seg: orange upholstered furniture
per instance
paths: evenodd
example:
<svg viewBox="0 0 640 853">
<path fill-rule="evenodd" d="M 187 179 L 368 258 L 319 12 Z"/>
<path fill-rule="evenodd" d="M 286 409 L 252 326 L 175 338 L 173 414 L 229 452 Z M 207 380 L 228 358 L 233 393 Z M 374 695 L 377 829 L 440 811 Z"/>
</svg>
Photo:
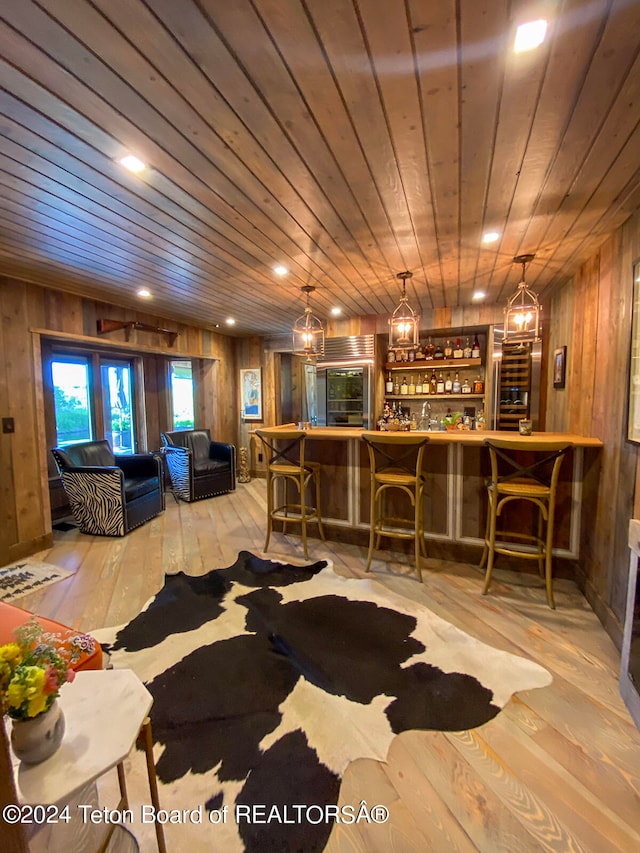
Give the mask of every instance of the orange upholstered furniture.
<svg viewBox="0 0 640 853">
<path fill-rule="evenodd" d="M 11 642 L 15 640 L 14 630 L 22 625 L 35 615 L 45 631 L 58 634 L 63 638 L 73 636 L 83 632 L 71 628 L 55 621 L 30 612 L 10 603 L 0 601 L 0 645 Z M 72 667 L 76 671 L 102 669 L 103 665 L 101 648 L 98 642 L 94 640 L 95 646 L 93 653 L 84 653 Z"/>
</svg>

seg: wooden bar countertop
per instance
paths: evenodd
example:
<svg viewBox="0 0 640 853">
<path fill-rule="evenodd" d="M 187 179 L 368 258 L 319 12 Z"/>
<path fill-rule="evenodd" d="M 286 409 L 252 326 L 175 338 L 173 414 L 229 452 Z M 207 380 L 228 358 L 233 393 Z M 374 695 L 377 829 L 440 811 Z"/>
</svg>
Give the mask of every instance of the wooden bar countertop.
<svg viewBox="0 0 640 853">
<path fill-rule="evenodd" d="M 514 439 L 522 442 L 523 450 L 530 441 L 554 443 L 560 441 L 565 441 L 576 447 L 587 447 L 598 448 L 603 446 L 603 442 L 599 438 L 587 437 L 570 433 L 535 431 L 529 436 L 521 436 L 518 432 L 506 431 L 474 430 L 456 430 L 441 431 L 420 431 L 420 435 L 424 435 L 435 444 L 447 444 L 482 445 L 486 439 Z M 345 427 L 325 427 L 319 426 L 305 430 L 308 439 L 327 439 L 332 440 L 359 439 L 363 434 L 374 435 L 379 433 L 374 431 Z M 277 427 L 269 427 L 269 429 L 276 429 L 289 430 L 298 428 L 296 424 L 288 424 Z"/>
</svg>

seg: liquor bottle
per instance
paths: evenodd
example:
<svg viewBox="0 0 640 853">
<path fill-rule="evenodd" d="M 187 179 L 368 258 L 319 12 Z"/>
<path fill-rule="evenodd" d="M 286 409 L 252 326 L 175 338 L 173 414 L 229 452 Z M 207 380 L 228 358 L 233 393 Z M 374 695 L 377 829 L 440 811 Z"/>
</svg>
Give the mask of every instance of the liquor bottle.
<svg viewBox="0 0 640 853">
<path fill-rule="evenodd" d="M 416 393 L 416 387 L 415 385 L 413 376 L 411 376 L 410 379 L 408 389 L 408 394 L 411 395 L 415 395 Z"/>
<path fill-rule="evenodd" d="M 396 397 L 400 394 L 400 387 L 398 378 L 396 376 L 393 392 Z"/>
<path fill-rule="evenodd" d="M 470 359 L 472 356 L 472 348 L 469 336 L 466 339 L 465 346 L 463 352 L 463 357 L 466 359 Z"/>
<path fill-rule="evenodd" d="M 456 345 L 453 354 L 453 359 L 459 359 L 463 357 L 463 350 L 461 344 L 459 336 L 456 341 Z"/>
<path fill-rule="evenodd" d="M 419 342 L 416 352 L 415 356 L 415 360 L 424 360 L 425 356 L 425 354 L 422 346 Z"/>
<path fill-rule="evenodd" d="M 441 395 L 445 393 L 445 382 L 442 370 L 441 370 L 437 380 L 436 394 Z"/>
<path fill-rule="evenodd" d="M 452 391 L 453 394 L 461 394 L 461 383 L 459 378 L 459 374 L 457 371 L 453 382 Z"/>
<path fill-rule="evenodd" d="M 447 339 L 446 344 L 444 348 L 444 359 L 449 360 L 452 358 L 453 350 L 450 339 Z"/>
<path fill-rule="evenodd" d="M 435 395 L 437 392 L 437 380 L 435 370 L 433 370 L 430 379 L 430 393 Z"/>
<path fill-rule="evenodd" d="M 428 342 L 425 346 L 425 360 L 433 360 L 435 352 L 435 347 L 432 341 L 432 337 L 428 337 Z"/>
<path fill-rule="evenodd" d="M 472 388 L 467 378 L 465 378 L 462 384 L 461 389 L 461 393 L 464 394 L 471 394 L 472 392 Z"/>
<path fill-rule="evenodd" d="M 473 391 L 474 394 L 484 394 L 484 382 L 479 375 L 474 382 Z"/>
<path fill-rule="evenodd" d="M 394 389 L 393 379 L 392 376 L 391 372 L 389 372 L 388 375 L 386 382 L 385 388 L 386 394 L 392 394 Z"/>
<path fill-rule="evenodd" d="M 419 372 L 418 374 L 415 387 L 415 391 L 416 395 L 420 395 L 423 394 L 423 391 L 422 380 Z"/>
<path fill-rule="evenodd" d="M 473 358 L 480 358 L 480 344 L 476 333 L 474 340 L 471 356 Z"/>
<path fill-rule="evenodd" d="M 408 361 L 411 362 L 415 361 L 415 350 L 411 348 L 408 352 Z"/>
<path fill-rule="evenodd" d="M 436 360 L 443 360 L 444 358 L 444 353 L 442 348 L 439 342 L 435 345 L 434 358 Z"/>
<path fill-rule="evenodd" d="M 396 359 L 396 355 L 394 350 L 390 348 L 388 351 L 387 358 L 387 363 L 395 363 Z"/>
<path fill-rule="evenodd" d="M 407 382 L 406 377 L 403 377 L 402 383 L 400 387 L 400 394 L 403 395 L 407 395 L 408 393 L 408 386 Z"/>
<path fill-rule="evenodd" d="M 445 382 L 445 394 L 452 394 L 453 384 L 451 377 L 451 373 L 448 373 Z"/>
</svg>

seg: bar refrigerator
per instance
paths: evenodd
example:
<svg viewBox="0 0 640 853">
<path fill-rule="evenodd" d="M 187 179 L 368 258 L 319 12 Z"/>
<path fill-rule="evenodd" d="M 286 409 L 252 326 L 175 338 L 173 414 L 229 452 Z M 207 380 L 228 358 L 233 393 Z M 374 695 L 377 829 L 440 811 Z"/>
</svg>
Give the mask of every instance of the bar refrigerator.
<svg viewBox="0 0 640 853">
<path fill-rule="evenodd" d="M 373 336 L 354 336 L 347 338 L 338 338 L 325 341 L 325 359 L 317 364 L 317 416 L 319 425 L 371 429 L 373 421 L 372 409 Z"/>
<path fill-rule="evenodd" d="M 491 428 L 497 430 L 518 431 L 520 419 L 531 419 L 533 431 L 539 429 L 539 414 L 542 341 L 514 343 L 503 341 L 504 330 L 502 326 L 494 326 L 493 349 L 492 417 Z"/>
</svg>

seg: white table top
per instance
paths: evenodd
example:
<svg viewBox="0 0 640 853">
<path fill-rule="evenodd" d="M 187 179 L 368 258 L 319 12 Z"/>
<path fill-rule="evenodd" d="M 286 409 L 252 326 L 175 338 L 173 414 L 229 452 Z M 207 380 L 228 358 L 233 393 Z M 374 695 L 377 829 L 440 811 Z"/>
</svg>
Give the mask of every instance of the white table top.
<svg viewBox="0 0 640 853">
<path fill-rule="evenodd" d="M 92 781 L 115 766 L 127 756 L 135 742 L 142 724 L 152 705 L 151 694 L 131 670 L 80 671 L 73 682 L 62 687 L 58 700 L 64 712 L 66 728 L 61 746 L 53 756 L 38 765 L 24 765 L 12 754 L 19 803 L 48 805 L 66 801 L 74 791 Z"/>
</svg>

